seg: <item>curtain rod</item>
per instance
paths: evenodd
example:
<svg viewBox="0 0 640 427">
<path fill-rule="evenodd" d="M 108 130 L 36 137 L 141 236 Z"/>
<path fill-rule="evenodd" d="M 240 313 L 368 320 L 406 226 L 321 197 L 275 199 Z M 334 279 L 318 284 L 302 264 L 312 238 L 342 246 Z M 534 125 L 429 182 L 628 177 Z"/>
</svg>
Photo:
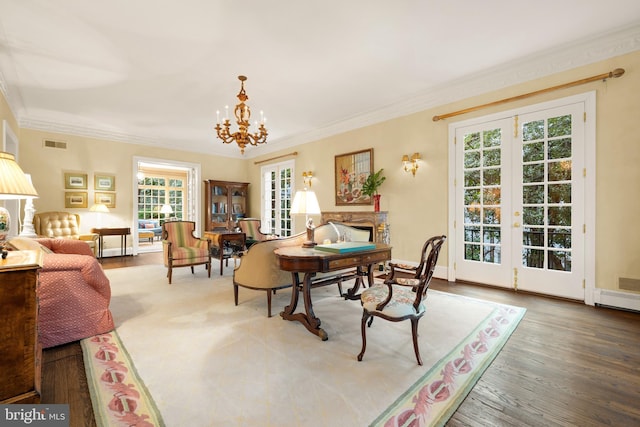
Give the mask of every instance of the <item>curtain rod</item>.
<svg viewBox="0 0 640 427">
<path fill-rule="evenodd" d="M 255 161 L 254 164 L 259 164 L 267 162 L 278 159 L 283 157 L 292 156 L 297 156 L 299 152 L 295 151 L 290 153 L 262 160 L 258 161 Z"/>
<path fill-rule="evenodd" d="M 445 114 L 441 115 L 437 115 L 433 117 L 433 122 L 437 121 L 489 107 L 522 99 L 549 92 L 570 87 L 584 84 L 600 80 L 605 81 L 609 78 L 617 78 L 621 76 L 625 73 L 625 70 L 621 68 L 617 68 L 610 72 L 590 77 L 551 87 L 496 101 Z"/>
</svg>

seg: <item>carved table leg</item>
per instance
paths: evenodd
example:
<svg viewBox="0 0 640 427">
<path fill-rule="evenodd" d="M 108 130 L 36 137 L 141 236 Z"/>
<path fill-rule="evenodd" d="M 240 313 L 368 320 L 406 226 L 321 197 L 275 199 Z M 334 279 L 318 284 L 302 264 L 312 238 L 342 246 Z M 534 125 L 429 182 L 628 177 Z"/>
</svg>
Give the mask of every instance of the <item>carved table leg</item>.
<svg viewBox="0 0 640 427">
<path fill-rule="evenodd" d="M 361 285 L 364 285 L 363 277 L 368 277 L 368 283 L 370 288 L 373 283 L 373 274 L 372 265 L 368 265 L 366 268 L 366 271 L 364 271 L 363 266 L 358 266 L 356 269 L 356 273 L 357 275 L 355 283 L 353 287 L 347 290 L 347 292 L 342 295 L 345 299 L 352 300 L 360 300 L 360 295 L 361 294 L 357 293 Z"/>
<path fill-rule="evenodd" d="M 320 319 L 315 316 L 313 309 L 310 291 L 311 291 L 311 273 L 305 273 L 302 285 L 302 289 L 305 308 L 305 313 L 294 313 L 297 304 L 299 289 L 299 279 L 297 273 L 292 273 L 293 278 L 294 289 L 292 292 L 292 300 L 290 305 L 284 308 L 286 309 L 281 314 L 284 320 L 297 321 L 301 322 L 311 333 L 319 336 L 324 341 L 328 339 L 327 333 L 320 327 L 321 323 Z"/>
</svg>

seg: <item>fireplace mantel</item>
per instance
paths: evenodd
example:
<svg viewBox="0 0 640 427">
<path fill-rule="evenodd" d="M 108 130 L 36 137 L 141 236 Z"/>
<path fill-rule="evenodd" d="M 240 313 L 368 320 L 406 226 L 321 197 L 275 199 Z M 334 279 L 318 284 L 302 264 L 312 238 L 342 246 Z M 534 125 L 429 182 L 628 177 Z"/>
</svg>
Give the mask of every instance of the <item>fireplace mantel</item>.
<svg viewBox="0 0 640 427">
<path fill-rule="evenodd" d="M 343 223 L 350 226 L 367 227 L 371 227 L 373 231 L 372 234 L 374 242 L 389 243 L 389 225 L 387 221 L 388 215 L 387 211 L 380 212 L 364 211 L 341 211 L 337 212 L 321 212 L 321 223 L 324 224 L 330 221 Z"/>
</svg>

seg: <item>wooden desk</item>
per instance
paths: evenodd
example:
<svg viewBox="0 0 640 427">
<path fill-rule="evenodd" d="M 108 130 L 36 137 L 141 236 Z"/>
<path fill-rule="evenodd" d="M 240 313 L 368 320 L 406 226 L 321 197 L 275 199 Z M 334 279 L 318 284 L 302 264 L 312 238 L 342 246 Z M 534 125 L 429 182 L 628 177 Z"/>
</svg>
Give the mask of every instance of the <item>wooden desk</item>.
<svg viewBox="0 0 640 427">
<path fill-rule="evenodd" d="M 212 257 L 219 258 L 220 262 L 220 275 L 223 275 L 223 261 L 226 261 L 228 267 L 228 259 L 233 256 L 246 249 L 246 233 L 226 230 L 221 230 L 219 231 L 206 231 L 203 233 L 205 239 L 209 239 L 212 243 Z M 240 249 L 234 251 L 231 247 L 231 242 L 235 242 L 235 246 Z M 225 251 L 225 245 L 229 250 Z"/>
<path fill-rule="evenodd" d="M 324 341 L 328 339 L 327 332 L 320 328 L 321 321 L 314 313 L 311 299 L 312 275 L 319 272 L 325 273 L 355 267 L 357 271 L 355 285 L 344 294 L 345 299 L 359 299 L 358 289 L 363 282 L 363 277 L 367 276 L 370 287 L 373 283 L 373 265 L 391 259 L 391 247 L 385 244 L 377 243 L 375 249 L 340 254 L 299 247 L 281 247 L 274 251 L 279 261 L 280 269 L 290 271 L 292 275 L 292 294 L 291 303 L 280 313 L 284 320 L 299 321 L 312 333 L 317 335 Z M 305 313 L 294 313 L 297 306 L 300 291 L 302 291 L 305 308 Z M 300 283 L 299 274 L 304 272 L 304 279 Z"/>
<path fill-rule="evenodd" d="M 120 228 L 92 228 L 91 232 L 99 235 L 98 244 L 98 258 L 103 258 L 103 236 L 120 236 L 121 252 L 121 256 L 126 256 L 126 245 L 127 237 L 130 233 L 130 228 L 126 227 Z"/>
</svg>

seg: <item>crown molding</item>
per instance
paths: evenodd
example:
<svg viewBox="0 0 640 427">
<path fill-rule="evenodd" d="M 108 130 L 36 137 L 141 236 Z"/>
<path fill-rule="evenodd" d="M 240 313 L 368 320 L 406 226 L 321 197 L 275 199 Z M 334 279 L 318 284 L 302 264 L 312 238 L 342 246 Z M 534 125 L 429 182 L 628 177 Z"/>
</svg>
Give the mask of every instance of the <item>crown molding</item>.
<svg viewBox="0 0 640 427">
<path fill-rule="evenodd" d="M 235 150 L 225 150 L 223 145 L 207 145 L 206 152 L 200 147 L 189 146 L 181 141 L 180 150 L 228 157 L 251 158 L 293 147 L 385 121 L 415 113 L 504 88 L 640 50 L 640 23 L 622 29 L 564 45 L 515 61 L 498 65 L 471 76 L 451 81 L 424 91 L 411 98 L 334 123 L 312 131 L 270 141 L 272 143 L 253 148 L 242 156 Z M 164 141 L 155 137 L 128 134 L 110 129 L 89 127 L 80 124 L 55 122 L 14 113 L 22 110 L 9 95 L 4 78 L 0 73 L 0 89 L 21 128 L 25 128 L 158 147 L 169 149 L 176 149 L 176 141 Z"/>
</svg>

